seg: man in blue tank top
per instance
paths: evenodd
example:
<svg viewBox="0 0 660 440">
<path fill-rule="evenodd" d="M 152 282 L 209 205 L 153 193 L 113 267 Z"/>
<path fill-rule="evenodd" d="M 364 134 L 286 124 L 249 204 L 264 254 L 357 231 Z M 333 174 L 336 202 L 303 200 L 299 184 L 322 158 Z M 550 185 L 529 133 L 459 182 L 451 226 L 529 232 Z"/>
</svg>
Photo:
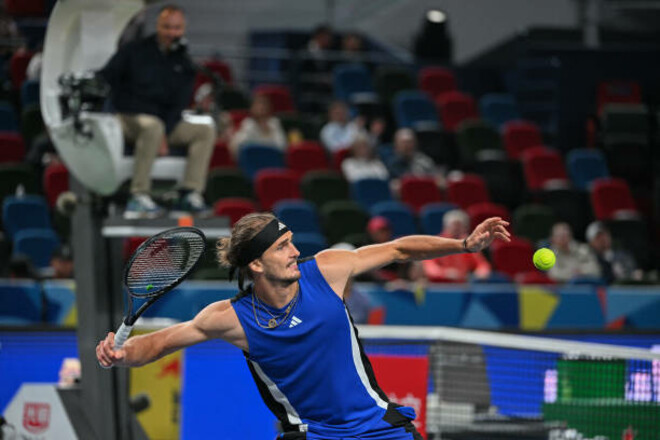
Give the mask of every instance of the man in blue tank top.
<svg viewBox="0 0 660 440">
<path fill-rule="evenodd" d="M 322 251 L 312 258 L 299 261 L 299 253 L 292 242 L 292 232 L 269 212 L 246 215 L 234 225 L 231 237 L 218 240 L 217 251 L 220 263 L 230 268 L 230 274 L 238 276 L 240 293 L 234 298 L 209 305 L 192 320 L 149 334 L 130 338 L 120 350 L 114 351 L 114 334 L 110 333 L 96 348 L 98 360 L 104 366 L 141 366 L 179 349 L 214 338 L 220 338 L 243 350 L 250 370 L 264 402 L 280 421 L 284 432 L 277 437 L 283 439 L 330 440 L 350 439 L 417 440 L 422 438 L 411 422 L 416 418 L 413 409 L 390 402 L 376 382 L 370 363 L 363 350 L 350 316 L 343 302 L 343 291 L 352 277 L 391 263 L 434 258 L 456 253 L 481 251 L 496 239 L 509 240 L 508 223 L 499 218 L 484 220 L 464 241 L 434 236 L 409 236 L 381 244 L 363 247 L 353 251 L 333 249 Z M 244 286 L 246 278 L 252 283 Z"/>
</svg>

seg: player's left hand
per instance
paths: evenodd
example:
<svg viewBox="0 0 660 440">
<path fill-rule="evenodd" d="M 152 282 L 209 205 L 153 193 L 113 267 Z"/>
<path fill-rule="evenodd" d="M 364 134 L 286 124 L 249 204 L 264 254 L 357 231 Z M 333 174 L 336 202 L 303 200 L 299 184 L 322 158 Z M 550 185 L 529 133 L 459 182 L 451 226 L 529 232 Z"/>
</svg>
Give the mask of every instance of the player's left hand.
<svg viewBox="0 0 660 440">
<path fill-rule="evenodd" d="M 510 224 L 499 217 L 493 217 L 485 220 L 477 226 L 471 234 L 467 238 L 466 244 L 469 251 L 476 252 L 483 250 L 487 247 L 497 238 L 509 242 L 511 234 L 510 234 L 506 227 Z"/>
</svg>

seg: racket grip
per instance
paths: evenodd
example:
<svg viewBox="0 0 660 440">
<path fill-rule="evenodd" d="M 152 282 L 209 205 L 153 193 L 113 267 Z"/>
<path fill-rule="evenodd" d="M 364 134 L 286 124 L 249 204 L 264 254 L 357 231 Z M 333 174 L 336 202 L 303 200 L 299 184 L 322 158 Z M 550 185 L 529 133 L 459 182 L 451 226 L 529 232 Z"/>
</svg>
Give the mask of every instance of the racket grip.
<svg viewBox="0 0 660 440">
<path fill-rule="evenodd" d="M 128 338 L 131 332 L 133 325 L 126 325 L 123 321 L 116 333 L 114 341 L 114 349 L 117 350 L 121 349 Z"/>
</svg>

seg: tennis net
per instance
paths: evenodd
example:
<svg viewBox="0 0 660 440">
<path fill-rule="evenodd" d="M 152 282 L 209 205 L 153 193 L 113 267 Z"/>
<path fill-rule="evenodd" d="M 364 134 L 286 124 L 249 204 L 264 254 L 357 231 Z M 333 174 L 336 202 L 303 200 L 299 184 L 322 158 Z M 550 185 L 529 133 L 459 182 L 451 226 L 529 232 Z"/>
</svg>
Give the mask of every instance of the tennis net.
<svg viewBox="0 0 660 440">
<path fill-rule="evenodd" d="M 596 343 L 578 342 L 553 338 L 439 327 L 362 326 L 359 330 L 360 337 L 383 389 L 394 401 L 416 407 L 420 420 L 416 423 L 426 434 L 428 439 L 490 440 L 494 439 L 601 440 L 660 440 L 660 353 L 647 349 Z M 392 394 L 388 387 L 396 387 L 397 374 L 401 381 L 419 381 L 420 376 L 427 378 L 426 396 L 420 397 L 400 389 Z M 387 376 L 386 360 L 396 369 L 391 380 Z M 422 359 L 422 363 L 407 363 L 401 361 Z"/>
</svg>

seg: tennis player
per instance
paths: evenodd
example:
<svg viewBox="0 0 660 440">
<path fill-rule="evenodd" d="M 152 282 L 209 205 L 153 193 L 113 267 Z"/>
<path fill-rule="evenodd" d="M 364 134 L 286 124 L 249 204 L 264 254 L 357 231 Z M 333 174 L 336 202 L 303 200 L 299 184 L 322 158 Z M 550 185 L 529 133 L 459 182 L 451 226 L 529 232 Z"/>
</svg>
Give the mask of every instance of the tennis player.
<svg viewBox="0 0 660 440">
<path fill-rule="evenodd" d="M 349 438 L 360 439 L 409 440 L 422 438 L 413 425 L 414 409 L 391 402 L 377 384 L 371 365 L 363 350 L 342 297 L 347 282 L 354 276 L 394 262 L 434 258 L 456 253 L 481 251 L 496 239 L 509 240 L 508 223 L 499 218 L 486 219 L 464 240 L 430 236 L 408 236 L 385 243 L 363 247 L 353 251 L 332 249 L 322 251 L 312 258 L 299 260 L 299 253 L 292 241 L 292 232 L 270 213 L 258 213 L 245 216 L 235 224 L 231 237 L 218 240 L 217 252 L 220 263 L 230 267 L 230 274 L 238 276 L 240 291 L 235 298 L 210 304 L 192 320 L 149 334 L 129 338 L 121 350 L 113 350 L 114 334 L 110 333 L 96 348 L 98 360 L 104 366 L 140 366 L 185 347 L 218 337 L 243 350 L 249 367 L 263 400 L 280 421 L 284 431 L 278 439 L 336 440 Z M 245 287 L 245 279 L 252 281 Z"/>
</svg>

